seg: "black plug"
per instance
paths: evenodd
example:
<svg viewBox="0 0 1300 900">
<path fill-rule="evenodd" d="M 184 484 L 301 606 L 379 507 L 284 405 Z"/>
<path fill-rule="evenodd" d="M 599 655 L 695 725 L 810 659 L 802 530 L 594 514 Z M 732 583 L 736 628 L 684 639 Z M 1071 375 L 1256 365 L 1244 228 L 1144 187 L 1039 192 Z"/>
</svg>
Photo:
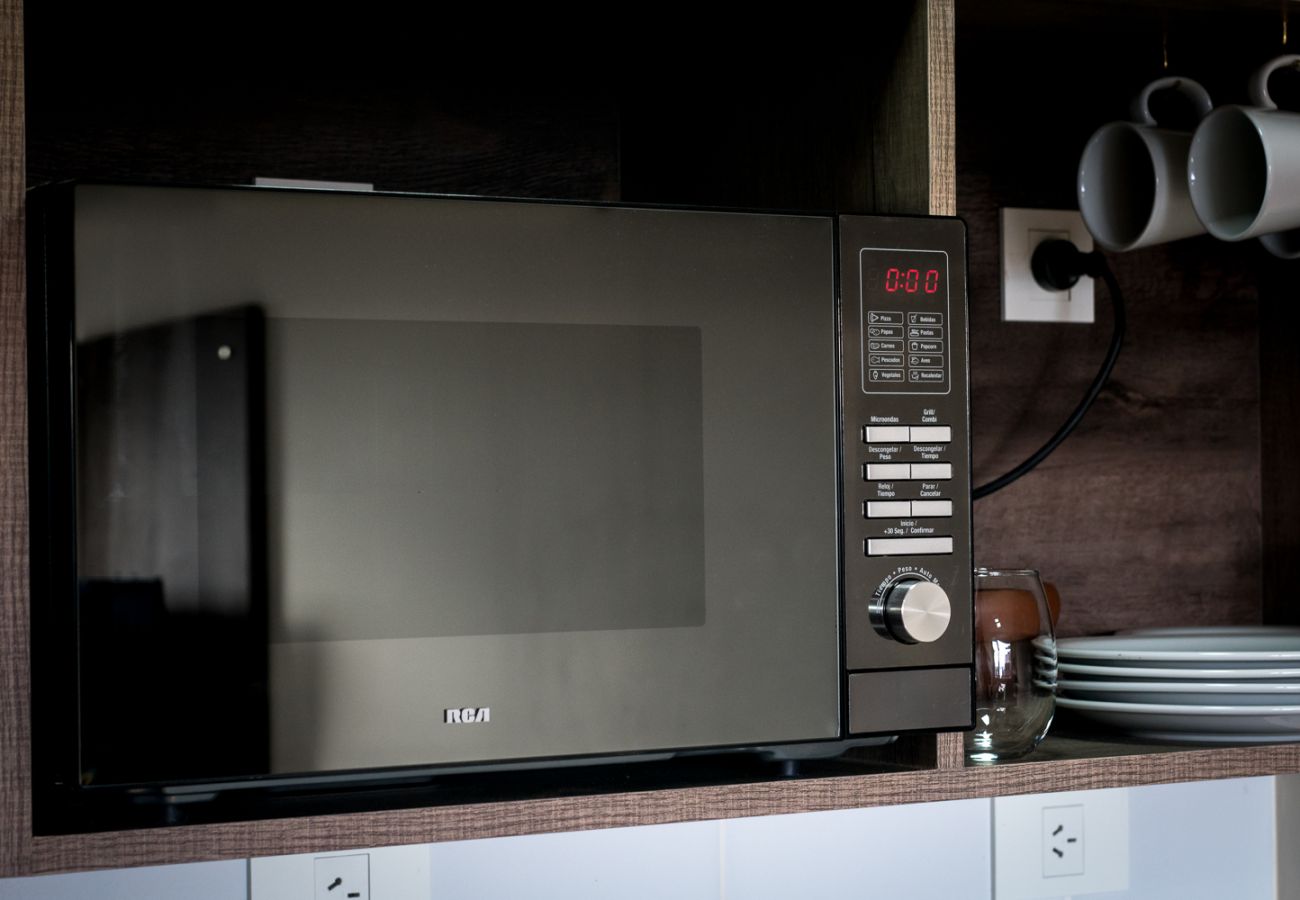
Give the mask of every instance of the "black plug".
<svg viewBox="0 0 1300 900">
<path fill-rule="evenodd" d="M 1093 276 L 1097 270 L 1099 254 L 1095 252 L 1086 254 L 1080 251 L 1072 242 L 1062 239 L 1048 239 L 1037 245 L 1031 257 L 1031 271 L 1037 284 L 1045 290 L 1056 292 L 1067 290 L 1074 286 L 1082 275 Z"/>
</svg>

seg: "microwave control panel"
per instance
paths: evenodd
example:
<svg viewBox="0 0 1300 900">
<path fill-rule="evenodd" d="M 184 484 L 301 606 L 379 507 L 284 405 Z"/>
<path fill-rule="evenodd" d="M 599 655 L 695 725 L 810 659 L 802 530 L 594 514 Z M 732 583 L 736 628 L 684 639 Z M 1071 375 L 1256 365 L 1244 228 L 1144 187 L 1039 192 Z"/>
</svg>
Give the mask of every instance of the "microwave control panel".
<svg viewBox="0 0 1300 900">
<path fill-rule="evenodd" d="M 843 467 L 845 638 L 849 732 L 932 728 L 957 728 L 970 726 L 973 624 L 965 229 L 959 218 L 845 217 L 839 219 Z M 900 706 L 911 711 L 899 719 L 898 692 L 915 700 Z"/>
</svg>

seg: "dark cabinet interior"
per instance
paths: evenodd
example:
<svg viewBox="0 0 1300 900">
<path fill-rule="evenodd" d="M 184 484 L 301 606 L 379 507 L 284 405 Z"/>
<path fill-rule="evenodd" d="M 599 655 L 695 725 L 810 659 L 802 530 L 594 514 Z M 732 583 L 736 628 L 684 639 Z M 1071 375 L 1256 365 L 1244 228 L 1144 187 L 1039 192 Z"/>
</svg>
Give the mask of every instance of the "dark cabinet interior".
<svg viewBox="0 0 1300 900">
<path fill-rule="evenodd" d="M 878 207 L 876 194 L 898 190 L 897 178 L 873 185 L 873 127 L 889 125 L 890 140 L 913 139 L 881 98 L 899 55 L 908 53 L 914 12 L 906 3 L 852 13 L 836 27 L 772 20 L 727 26 L 661 18 L 622 30 L 588 21 L 570 28 L 510 19 L 457 21 L 438 12 L 382 4 L 367 11 L 366 26 L 349 18 L 305 17 L 276 5 L 224 6 L 220 12 L 148 3 L 125 10 L 74 2 L 29 5 L 26 11 L 27 97 L 27 172 L 30 185 L 74 177 L 198 184 L 247 184 L 257 176 L 369 183 L 380 190 L 800 210 L 868 211 Z"/>
<path fill-rule="evenodd" d="M 1275 259 L 1254 241 L 1229 245 L 1204 236 L 1109 257 L 1127 296 L 1129 324 L 1124 349 L 1110 382 L 1077 432 L 1033 474 L 975 505 L 977 560 L 986 565 L 1033 565 L 1062 587 L 1061 635 L 1090 634 L 1137 626 L 1295 623 L 1300 609 L 1284 599 L 1294 581 L 1294 477 L 1295 425 L 1286 407 L 1296 384 L 1293 332 L 1297 263 Z M 1129 103 L 1145 84 L 1168 73 L 1193 78 L 1205 86 L 1216 103 L 1247 103 L 1246 82 L 1258 65 L 1285 51 L 1278 7 L 1169 4 L 1135 9 L 1109 4 L 959 5 L 957 16 L 957 209 L 970 228 L 973 465 L 976 484 L 994 477 L 1036 449 L 1072 408 L 1105 354 L 1112 312 L 1103 285 L 1096 288 L 1096 324 L 1083 326 L 1000 321 L 1000 207 L 1076 209 L 1075 179 L 1080 151 L 1092 131 L 1108 121 L 1128 118 Z M 1283 107 L 1300 109 L 1300 73 L 1275 75 L 1272 88 Z M 1191 130 L 1195 119 L 1172 98 L 1157 96 L 1161 124 Z"/>
</svg>

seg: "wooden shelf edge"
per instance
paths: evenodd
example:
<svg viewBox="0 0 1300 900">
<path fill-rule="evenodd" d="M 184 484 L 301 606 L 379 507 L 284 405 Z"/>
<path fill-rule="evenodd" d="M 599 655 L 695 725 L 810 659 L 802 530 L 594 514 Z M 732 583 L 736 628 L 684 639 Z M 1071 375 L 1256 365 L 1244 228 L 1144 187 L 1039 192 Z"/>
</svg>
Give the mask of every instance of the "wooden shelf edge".
<svg viewBox="0 0 1300 900">
<path fill-rule="evenodd" d="M 965 768 L 788 780 L 749 784 L 468 805 L 409 810 L 31 839 L 20 859 L 3 860 L 4 875 L 26 875 L 109 867 L 123 867 L 462 840 L 784 814 L 1060 791 L 1123 787 L 1300 772 L 1300 744 L 1189 750 Z"/>
<path fill-rule="evenodd" d="M 955 86 L 955 32 L 953 0 L 927 0 L 927 67 L 930 201 L 928 212 L 932 215 L 956 215 Z"/>
</svg>

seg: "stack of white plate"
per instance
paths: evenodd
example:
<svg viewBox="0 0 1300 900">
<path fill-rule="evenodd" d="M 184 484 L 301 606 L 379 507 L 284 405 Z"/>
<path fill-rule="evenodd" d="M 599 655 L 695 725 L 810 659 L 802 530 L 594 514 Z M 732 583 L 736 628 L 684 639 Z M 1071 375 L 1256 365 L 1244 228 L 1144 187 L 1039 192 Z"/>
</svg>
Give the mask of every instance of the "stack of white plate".
<svg viewBox="0 0 1300 900">
<path fill-rule="evenodd" d="M 1112 636 L 1062 639 L 1058 641 L 1058 706 L 1086 719 L 1145 739 L 1197 743 L 1248 743 L 1300 741 L 1300 629 L 1260 627 L 1147 629 Z"/>
</svg>

